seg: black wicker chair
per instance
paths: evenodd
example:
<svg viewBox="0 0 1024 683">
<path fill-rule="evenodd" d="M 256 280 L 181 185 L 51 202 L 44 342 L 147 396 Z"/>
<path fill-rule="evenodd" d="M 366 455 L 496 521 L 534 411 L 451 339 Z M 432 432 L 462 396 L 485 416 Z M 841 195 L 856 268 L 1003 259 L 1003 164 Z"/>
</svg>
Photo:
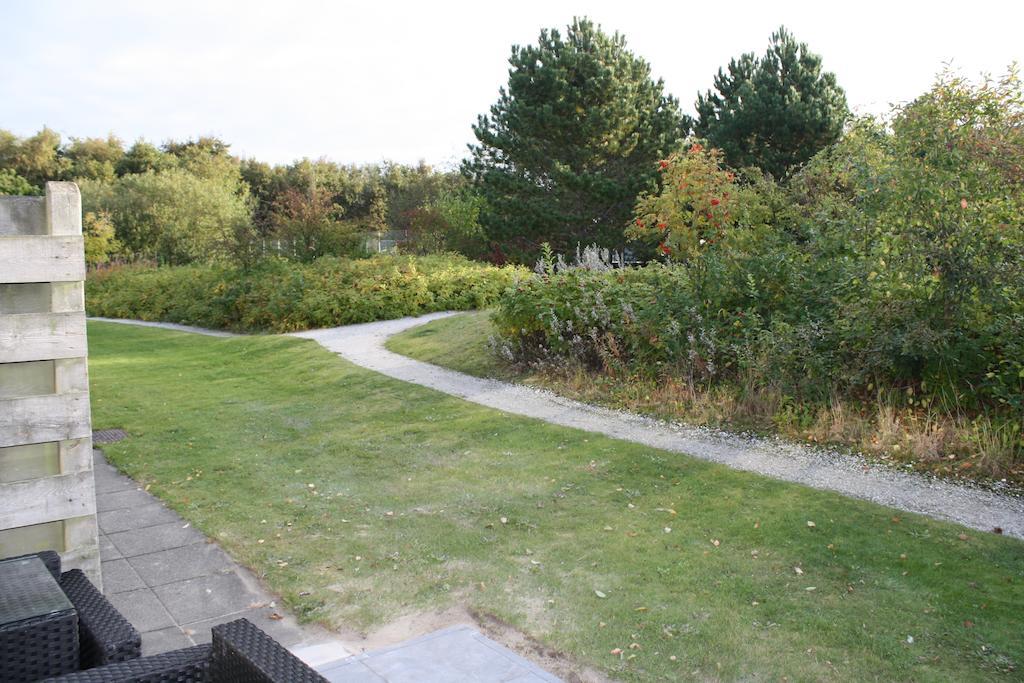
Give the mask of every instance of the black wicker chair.
<svg viewBox="0 0 1024 683">
<path fill-rule="evenodd" d="M 88 669 L 139 657 L 141 652 L 141 637 L 134 627 L 121 615 L 80 570 L 74 569 L 61 573 L 61 558 L 57 552 L 50 550 L 35 553 L 58 582 L 77 612 L 79 635 L 79 669 Z M 31 556 L 31 554 L 11 559 Z"/>
<path fill-rule="evenodd" d="M 202 645 L 157 655 L 144 657 L 49 679 L 45 683 L 328 683 L 325 679 L 246 619 L 239 619 L 232 622 L 212 627 L 212 645 Z"/>
<path fill-rule="evenodd" d="M 200 645 L 152 656 L 140 657 L 141 638 L 135 628 L 113 607 L 80 570 L 74 569 L 62 573 L 60 556 L 54 550 L 35 553 L 58 582 L 77 612 L 78 620 L 81 670 L 45 680 L 64 683 L 328 683 L 325 679 L 252 623 L 243 619 L 212 627 L 212 645 Z"/>
<path fill-rule="evenodd" d="M 61 588 L 75 607 L 79 617 L 80 669 L 87 669 L 138 658 L 141 652 L 141 637 L 137 631 L 96 588 L 79 569 L 73 569 L 61 574 L 59 581 Z"/>
<path fill-rule="evenodd" d="M 211 680 L 217 683 L 327 683 L 327 680 L 296 657 L 276 641 L 246 619 L 240 619 L 213 627 L 212 634 Z"/>
</svg>

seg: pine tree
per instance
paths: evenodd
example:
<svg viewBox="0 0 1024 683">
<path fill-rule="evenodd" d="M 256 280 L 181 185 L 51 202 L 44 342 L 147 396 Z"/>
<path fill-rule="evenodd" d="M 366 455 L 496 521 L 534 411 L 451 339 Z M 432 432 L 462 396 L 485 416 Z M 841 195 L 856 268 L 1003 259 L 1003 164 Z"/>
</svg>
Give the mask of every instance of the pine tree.
<svg viewBox="0 0 1024 683">
<path fill-rule="evenodd" d="M 536 46 L 512 46 L 508 87 L 500 90 L 499 99 L 473 128 L 478 144 L 470 145 L 471 156 L 461 168 L 487 204 L 480 218 L 496 257 L 524 261 L 534 257 L 543 241 L 562 251 L 593 242 L 606 246 L 619 246 L 638 193 L 653 186 L 658 161 L 685 137 L 686 128 L 676 100 L 664 93 L 662 80 L 652 80 L 649 65 L 626 49 L 625 39 L 617 33 L 609 36 L 588 19 L 575 19 L 563 38 L 557 29 L 542 30 Z"/>
<path fill-rule="evenodd" d="M 845 93 L 838 85 L 834 73 L 822 71 L 822 60 L 783 27 L 772 35 L 770 48 L 760 60 L 751 52 L 729 62 L 727 73 L 720 69 L 714 81 L 715 90 L 699 96 L 696 103 L 698 118 L 694 125 L 695 133 L 723 152 L 727 162 L 733 167 L 756 166 L 778 178 L 783 178 L 795 167 L 809 160 L 815 153 L 838 140 L 849 114 Z"/>
</svg>

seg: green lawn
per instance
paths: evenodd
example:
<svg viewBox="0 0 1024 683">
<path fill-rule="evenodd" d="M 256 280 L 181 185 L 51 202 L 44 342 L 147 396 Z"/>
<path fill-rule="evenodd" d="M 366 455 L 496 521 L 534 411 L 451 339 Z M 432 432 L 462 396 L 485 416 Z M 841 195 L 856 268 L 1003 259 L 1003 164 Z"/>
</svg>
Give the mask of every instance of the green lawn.
<svg viewBox="0 0 1024 683">
<path fill-rule="evenodd" d="M 489 311 L 474 311 L 436 320 L 424 325 L 414 327 L 393 337 L 386 342 L 387 348 L 398 353 L 475 376 L 486 377 L 510 378 L 508 368 L 489 351 L 489 343 L 493 328 L 488 319 Z M 521 376 L 515 379 L 525 379 Z"/>
<path fill-rule="evenodd" d="M 369 628 L 408 613 L 460 604 L 501 618 L 576 661 L 623 680 L 971 680 L 1011 678 L 1024 662 L 1024 545 L 1012 539 L 977 532 L 628 443 L 504 414 L 359 369 L 308 341 L 282 337 L 214 338 L 111 324 L 89 323 L 95 428 L 124 427 L 132 437 L 106 448 L 109 457 L 260 575 L 300 617 L 346 628 Z"/>
</svg>

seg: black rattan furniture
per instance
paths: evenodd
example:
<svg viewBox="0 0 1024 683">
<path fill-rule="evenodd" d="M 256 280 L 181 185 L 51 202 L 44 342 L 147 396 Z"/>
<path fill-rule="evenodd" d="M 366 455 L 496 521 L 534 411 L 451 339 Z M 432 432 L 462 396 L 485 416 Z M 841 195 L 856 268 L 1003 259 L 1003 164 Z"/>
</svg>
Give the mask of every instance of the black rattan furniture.
<svg viewBox="0 0 1024 683">
<path fill-rule="evenodd" d="M 50 679 L 46 679 L 46 683 L 207 683 L 213 680 L 210 676 L 210 655 L 212 647 L 207 644 L 111 664 Z"/>
<path fill-rule="evenodd" d="M 141 637 L 137 631 L 111 604 L 95 587 L 79 569 L 72 569 L 60 575 L 60 586 L 78 612 L 79 623 L 80 669 L 88 669 L 116 662 L 121 662 L 139 657 L 141 650 Z"/>
<path fill-rule="evenodd" d="M 328 683 L 325 679 L 245 618 L 239 620 L 213 627 L 212 632 L 213 643 L 108 665 L 47 680 L 47 683 Z"/>
<path fill-rule="evenodd" d="M 264 632 L 244 618 L 212 627 L 213 650 L 211 661 L 211 680 L 217 683 L 328 683 L 326 679 L 305 664 Z"/>
<path fill-rule="evenodd" d="M 60 555 L 49 549 L 36 554 L 20 556 L 12 559 L 39 558 L 59 584 L 61 589 L 73 605 L 78 615 L 78 626 L 80 659 L 76 669 L 87 669 L 139 657 L 141 650 L 141 636 L 95 587 L 80 570 L 74 569 L 62 573 Z"/>
<path fill-rule="evenodd" d="M 4 628 L 2 618 L 6 603 L 24 602 L 33 591 L 24 585 L 4 584 L 0 572 L 0 683 L 41 680 L 64 683 L 262 683 L 328 683 L 325 679 L 249 621 L 241 619 L 212 628 L 212 645 L 201 645 L 147 657 L 139 657 L 141 639 L 138 633 L 92 584 L 80 570 L 74 569 L 62 573 L 60 556 L 52 550 L 0 561 L 0 567 L 9 561 L 16 567 L 30 567 L 35 581 L 47 585 L 46 591 L 56 605 L 59 598 L 67 613 L 74 617 L 76 626 L 72 637 L 65 633 L 57 639 L 57 615 L 66 615 L 60 610 L 46 612 L 49 617 L 42 628 L 32 621 L 17 620 L 18 624 L 34 626 L 23 632 Z M 38 659 L 48 665 L 59 664 L 59 669 L 33 670 L 24 663 L 28 659 Z M 12 674 L 2 667 L 8 658 L 12 663 Z"/>
<path fill-rule="evenodd" d="M 44 562 L 37 555 L 0 561 L 0 681 L 7 683 L 28 682 L 77 670 L 79 666 L 79 643 L 78 616 L 73 606 Z"/>
</svg>

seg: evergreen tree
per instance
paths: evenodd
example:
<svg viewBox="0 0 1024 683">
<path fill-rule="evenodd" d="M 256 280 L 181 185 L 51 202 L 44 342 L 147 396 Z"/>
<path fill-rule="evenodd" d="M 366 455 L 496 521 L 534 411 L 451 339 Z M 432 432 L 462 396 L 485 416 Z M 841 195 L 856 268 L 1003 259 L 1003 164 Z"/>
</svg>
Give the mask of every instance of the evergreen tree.
<svg viewBox="0 0 1024 683">
<path fill-rule="evenodd" d="M 541 31 L 537 46 L 512 46 L 508 87 L 501 89 L 498 100 L 473 128 L 478 144 L 470 145 L 471 157 L 461 167 L 486 203 L 480 218 L 497 259 L 527 260 L 537 254 L 540 243 L 547 242 L 562 251 L 593 242 L 606 246 L 619 246 L 638 194 L 654 185 L 658 160 L 669 153 L 687 132 L 676 100 L 664 93 L 662 80 L 653 81 L 648 64 L 628 51 L 622 35 L 609 35 L 587 19 L 575 19 L 564 37 L 555 29 Z"/>
<path fill-rule="evenodd" d="M 723 151 L 726 161 L 733 167 L 756 166 L 778 178 L 785 177 L 791 169 L 809 160 L 815 153 L 838 140 L 849 114 L 845 93 L 837 84 L 835 74 L 822 71 L 822 60 L 783 27 L 772 35 L 770 48 L 760 60 L 751 52 L 730 61 L 727 73 L 720 69 L 714 81 L 715 90 L 699 96 L 696 103 L 698 118 L 694 125 L 695 133 Z"/>
</svg>

